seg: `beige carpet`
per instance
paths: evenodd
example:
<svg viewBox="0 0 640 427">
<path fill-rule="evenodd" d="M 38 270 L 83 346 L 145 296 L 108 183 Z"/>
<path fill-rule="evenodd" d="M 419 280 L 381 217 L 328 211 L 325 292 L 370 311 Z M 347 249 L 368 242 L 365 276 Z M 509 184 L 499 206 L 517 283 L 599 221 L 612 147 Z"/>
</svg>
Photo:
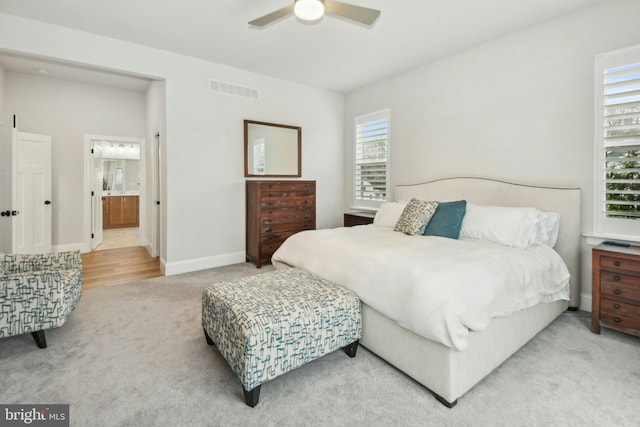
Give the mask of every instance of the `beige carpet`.
<svg viewBox="0 0 640 427">
<path fill-rule="evenodd" d="M 269 271 L 270 265 L 259 270 L 246 263 L 209 270 L 87 290 L 68 322 L 63 327 L 47 332 L 48 349 L 38 349 L 29 334 L 0 339 L 0 403 L 69 403 L 71 426 L 475 426 L 640 426 L 638 399 L 640 395 L 640 338 L 605 330 L 599 336 L 589 331 L 590 314 L 581 312 L 564 314 L 488 377 L 463 396 L 452 410 L 445 408 L 423 387 L 363 348 L 352 359 L 337 351 L 264 384 L 258 405 L 252 409 L 244 404 L 241 384 L 215 349 L 206 344 L 201 327 L 201 292 L 210 282 Z"/>
</svg>

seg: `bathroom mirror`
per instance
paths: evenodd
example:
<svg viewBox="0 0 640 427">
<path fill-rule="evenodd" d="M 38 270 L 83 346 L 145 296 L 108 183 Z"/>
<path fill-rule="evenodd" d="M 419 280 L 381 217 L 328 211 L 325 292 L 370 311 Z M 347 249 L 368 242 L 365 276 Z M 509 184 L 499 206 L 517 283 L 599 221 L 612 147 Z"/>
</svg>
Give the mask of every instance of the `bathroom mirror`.
<svg viewBox="0 0 640 427">
<path fill-rule="evenodd" d="M 102 185 L 103 195 L 114 195 L 127 194 L 134 195 L 139 194 L 140 176 L 140 169 L 139 160 L 129 159 L 102 159 Z"/>
<path fill-rule="evenodd" d="M 301 127 L 248 120 L 244 120 L 244 143 L 245 177 L 301 177 Z"/>
</svg>

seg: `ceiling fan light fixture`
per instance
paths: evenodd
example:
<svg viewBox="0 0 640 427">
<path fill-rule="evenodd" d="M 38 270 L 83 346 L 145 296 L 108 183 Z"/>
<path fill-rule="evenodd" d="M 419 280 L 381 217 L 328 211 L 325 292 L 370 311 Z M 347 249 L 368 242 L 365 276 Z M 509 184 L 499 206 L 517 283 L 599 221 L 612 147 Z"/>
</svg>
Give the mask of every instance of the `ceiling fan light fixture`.
<svg viewBox="0 0 640 427">
<path fill-rule="evenodd" d="M 314 21 L 320 19 L 324 14 L 324 3 L 320 0 L 296 0 L 294 7 L 294 12 L 297 17 L 302 20 L 307 21 Z"/>
</svg>

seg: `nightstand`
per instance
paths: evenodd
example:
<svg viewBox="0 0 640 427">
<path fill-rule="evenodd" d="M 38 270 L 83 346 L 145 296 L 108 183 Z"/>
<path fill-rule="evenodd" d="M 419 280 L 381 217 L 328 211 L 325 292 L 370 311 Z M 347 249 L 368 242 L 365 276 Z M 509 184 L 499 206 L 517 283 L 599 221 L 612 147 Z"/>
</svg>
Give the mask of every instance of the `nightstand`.
<svg viewBox="0 0 640 427">
<path fill-rule="evenodd" d="M 375 212 L 351 212 L 349 213 L 344 213 L 344 227 L 350 227 L 358 225 L 363 225 L 372 224 L 375 216 Z"/>
<path fill-rule="evenodd" d="M 640 337 L 640 247 L 620 247 L 605 245 L 599 245 L 592 250 L 592 332 L 599 335 L 601 325 L 605 327 Z"/>
</svg>

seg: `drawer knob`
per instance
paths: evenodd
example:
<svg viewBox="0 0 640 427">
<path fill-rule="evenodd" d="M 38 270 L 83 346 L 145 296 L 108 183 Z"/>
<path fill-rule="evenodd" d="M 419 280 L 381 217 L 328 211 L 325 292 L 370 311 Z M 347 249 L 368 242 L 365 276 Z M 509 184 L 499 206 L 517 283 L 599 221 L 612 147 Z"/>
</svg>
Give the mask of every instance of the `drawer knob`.
<svg viewBox="0 0 640 427">
<path fill-rule="evenodd" d="M 621 321 L 621 319 L 617 317 L 614 317 L 613 320 L 615 323 L 620 323 Z"/>
<path fill-rule="evenodd" d="M 618 295 L 621 293 L 620 289 L 615 289 L 614 291 L 613 289 L 613 294 Z"/>
<path fill-rule="evenodd" d="M 619 275 L 615 275 L 614 277 L 614 281 L 620 281 L 621 277 Z"/>
<path fill-rule="evenodd" d="M 620 266 L 620 264 L 621 264 L 619 260 L 615 260 L 614 263 L 615 266 Z"/>
<path fill-rule="evenodd" d="M 613 305 L 614 310 L 615 309 L 619 309 L 620 308 L 620 304 L 616 303 Z"/>
</svg>

